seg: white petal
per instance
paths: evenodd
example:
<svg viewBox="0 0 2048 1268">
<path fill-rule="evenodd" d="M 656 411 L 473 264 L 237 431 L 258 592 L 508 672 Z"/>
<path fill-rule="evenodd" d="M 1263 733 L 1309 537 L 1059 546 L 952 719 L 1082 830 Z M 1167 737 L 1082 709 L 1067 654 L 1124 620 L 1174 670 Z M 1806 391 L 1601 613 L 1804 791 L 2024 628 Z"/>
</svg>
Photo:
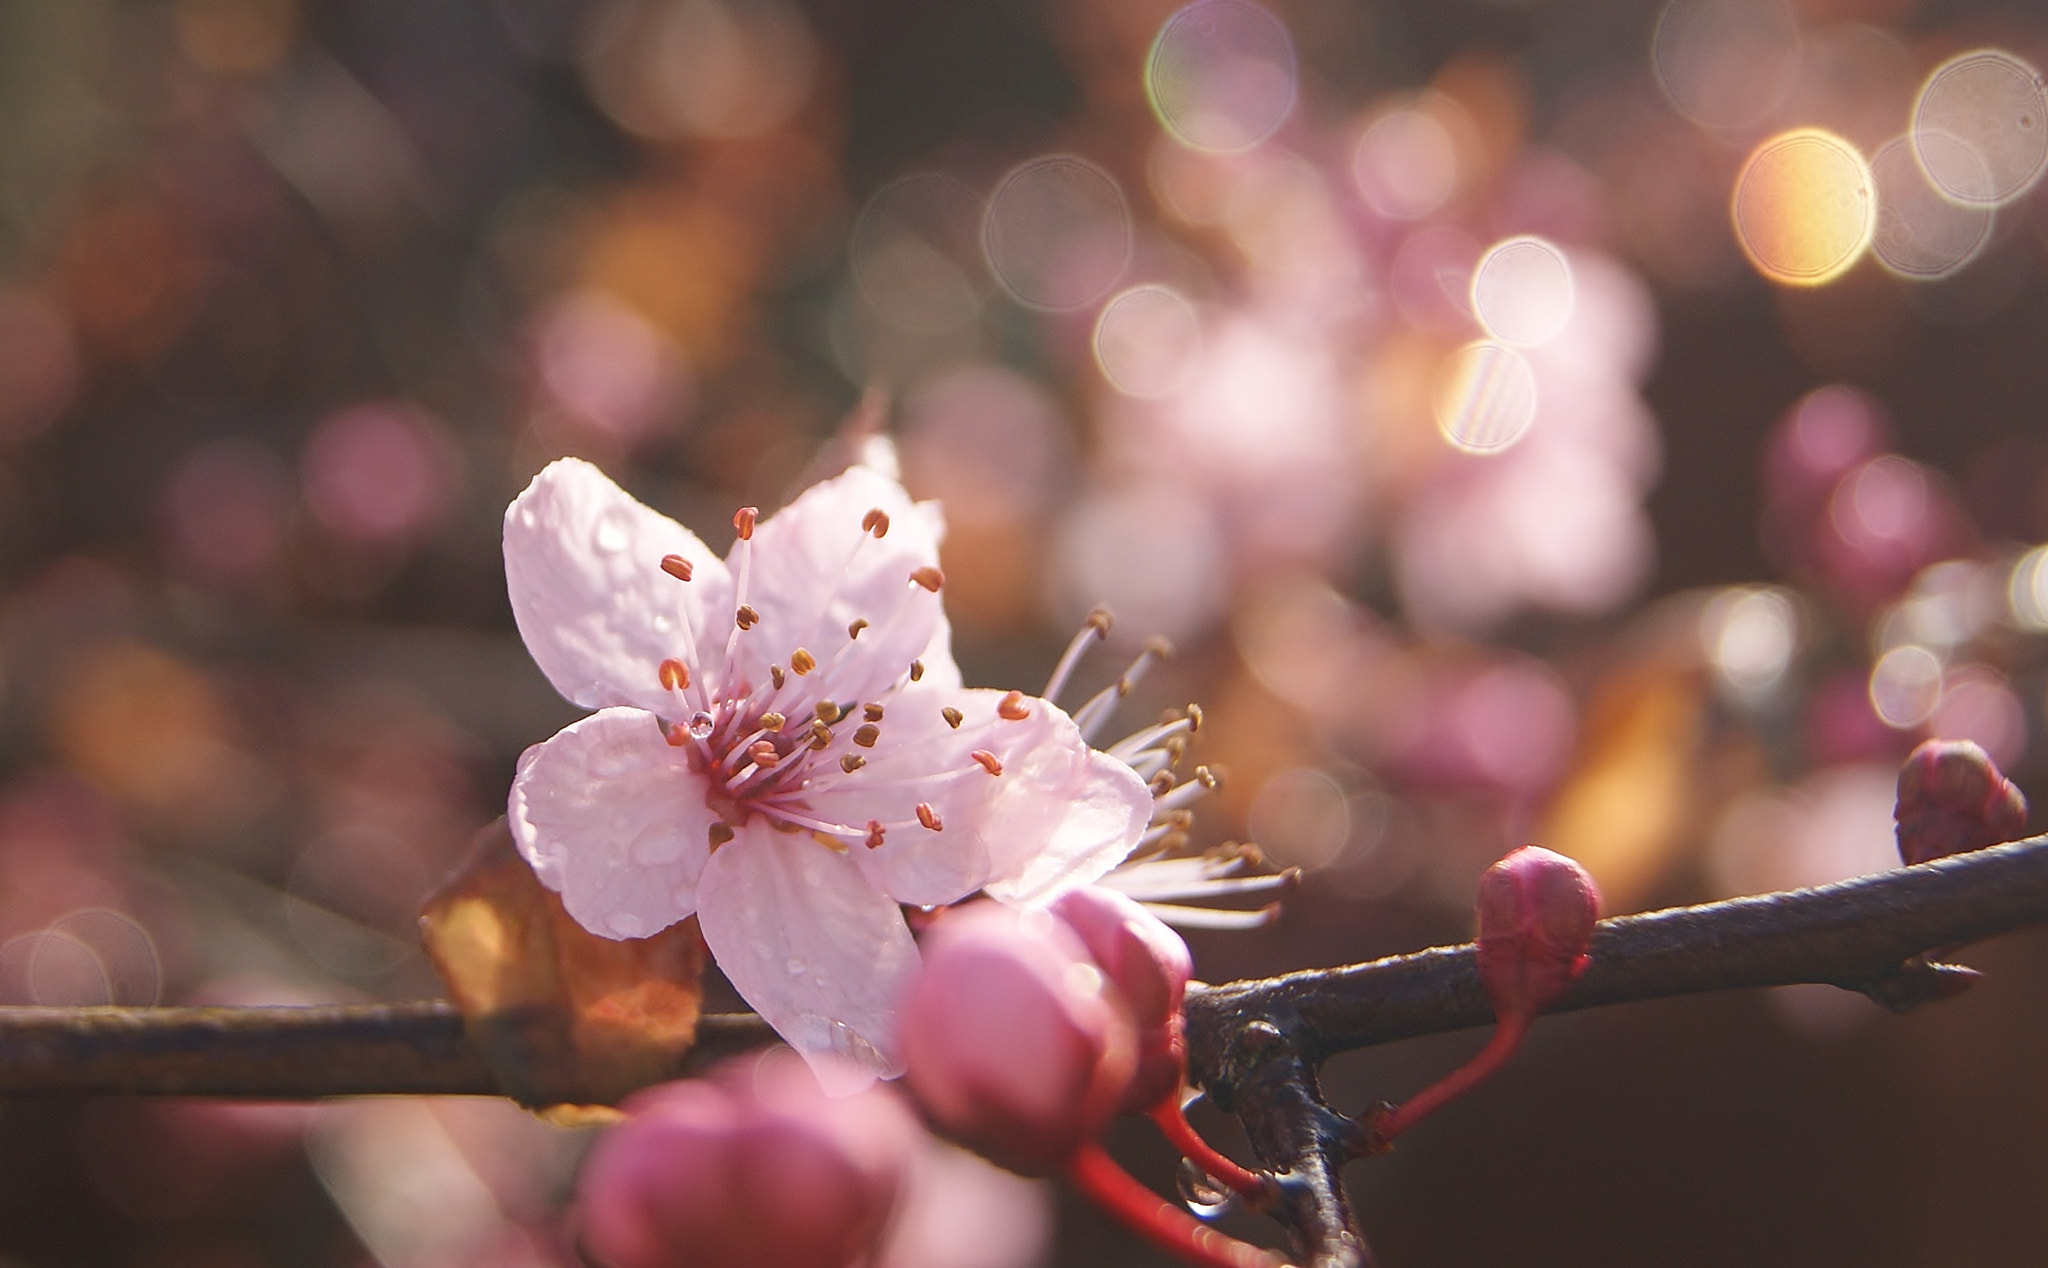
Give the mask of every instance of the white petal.
<svg viewBox="0 0 2048 1268">
<path fill-rule="evenodd" d="M 524 756 L 509 797 L 508 820 L 516 844 L 544 884 L 561 894 L 568 913 L 591 932 L 610 938 L 646 937 L 688 916 L 695 909 L 699 876 L 708 855 L 708 830 L 715 817 L 705 804 L 703 779 L 689 769 L 685 751 L 666 744 L 656 717 L 635 708 L 610 708 L 575 723 Z"/>
<path fill-rule="evenodd" d="M 853 857 L 875 886 L 902 902 L 924 905 L 951 903 L 985 885 L 992 895 L 1019 905 L 1038 904 L 1096 878 L 1130 854 L 1150 818 L 1150 791 L 1127 765 L 1089 749 L 1068 716 L 1045 700 L 1023 697 L 1024 718 L 1001 718 L 999 711 L 1007 693 L 990 690 L 923 692 L 907 689 L 892 699 L 866 767 L 832 783 L 831 791 L 812 797 L 830 820 L 858 826 L 871 819 L 901 825 L 922 800 L 934 810 L 943 828 L 935 833 L 914 822 L 890 829 L 881 848 L 852 850 Z M 957 729 L 946 724 L 939 711 L 948 703 L 959 709 L 963 720 Z M 1003 772 L 991 775 L 970 754 L 984 749 Z"/>
<path fill-rule="evenodd" d="M 991 845 L 1000 878 L 986 887 L 990 896 L 1012 905 L 1040 905 L 1075 887 L 1094 882 L 1127 857 L 1145 830 L 1154 806 L 1148 787 L 1128 765 L 1089 747 L 1071 721 L 1047 702 L 1033 699 L 1030 706 L 1053 715 L 1052 734 L 1006 765 L 998 795 L 982 808 L 982 832 Z"/>
<path fill-rule="evenodd" d="M 632 498 L 589 462 L 564 458 L 547 466 L 506 510 L 504 552 L 508 591 L 519 630 L 534 660 L 560 693 L 587 708 L 627 703 L 675 718 L 679 704 L 658 682 L 658 666 L 664 658 L 681 658 L 698 679 L 715 680 L 731 615 L 731 582 L 724 565 L 690 531 Z M 693 565 L 693 579 L 683 583 L 661 570 L 661 559 L 672 553 Z M 681 623 L 689 622 L 702 656 L 692 659 Z"/>
<path fill-rule="evenodd" d="M 956 679 L 940 596 L 910 581 L 917 569 L 937 566 L 944 521 L 936 503 L 913 503 L 897 483 L 866 467 L 854 467 L 809 489 L 758 528 L 752 541 L 753 565 L 744 601 L 759 613 L 759 623 L 740 637 L 738 662 L 745 678 L 758 684 L 770 663 L 788 664 L 792 651 L 803 646 L 824 666 L 813 679 L 819 699 L 873 701 L 906 674 L 912 660 L 921 658 L 936 682 Z M 878 540 L 861 527 L 870 510 L 880 509 L 891 521 L 886 535 Z M 850 646 L 849 628 L 857 619 L 869 622 Z"/>
<path fill-rule="evenodd" d="M 830 1053 L 886 1078 L 902 1073 L 895 1046 L 897 1000 L 904 981 L 919 963 L 916 949 L 896 903 L 870 887 L 846 856 L 806 835 L 779 832 L 756 818 L 709 859 L 699 885 L 699 920 L 709 948 L 734 988 L 785 1040 L 807 1056 Z"/>
<path fill-rule="evenodd" d="M 857 846 L 849 853 L 874 887 L 902 903 L 924 906 L 946 905 L 971 895 L 997 876 L 995 856 L 981 830 L 981 804 L 995 794 L 995 780 L 969 756 L 974 749 L 992 746 L 999 691 L 939 691 L 927 683 L 903 689 L 888 700 L 878 743 L 867 752 L 867 764 L 855 772 L 831 778 L 829 790 L 812 794 L 811 802 L 826 819 L 859 827 L 872 820 L 891 825 L 880 847 Z M 930 806 L 940 827 L 933 831 L 916 820 L 916 806 L 921 802 Z M 963 723 L 957 729 L 945 722 L 942 710 L 949 705 L 962 709 Z"/>
</svg>

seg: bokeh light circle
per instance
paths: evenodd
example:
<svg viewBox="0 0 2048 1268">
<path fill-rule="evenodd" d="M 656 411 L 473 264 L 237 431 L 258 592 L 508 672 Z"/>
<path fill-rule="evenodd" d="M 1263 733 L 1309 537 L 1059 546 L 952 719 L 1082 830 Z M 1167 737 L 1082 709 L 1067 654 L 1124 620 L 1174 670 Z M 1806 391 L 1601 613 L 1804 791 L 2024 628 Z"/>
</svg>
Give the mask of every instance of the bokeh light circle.
<svg viewBox="0 0 2048 1268">
<path fill-rule="evenodd" d="M 1281 865 L 1314 869 L 1334 864 L 1351 838 L 1353 827 L 1351 802 L 1342 786 L 1321 770 L 1301 767 L 1284 769 L 1266 780 L 1254 797 L 1247 816 L 1247 826 L 1266 852 Z"/>
<path fill-rule="evenodd" d="M 1383 114 L 1362 132 L 1352 154 L 1352 179 L 1361 196 L 1379 214 L 1390 219 L 1413 220 L 1429 215 L 1448 201 L 1458 188 L 1460 167 L 1457 142 L 1450 129 L 1430 111 L 1414 108 L 1399 108 Z"/>
<path fill-rule="evenodd" d="M 1527 433 L 1537 411 L 1537 386 L 1533 369 L 1515 349 L 1494 341 L 1476 341 L 1458 350 L 1445 362 L 1436 399 L 1436 417 L 1443 435 L 1454 447 L 1472 453 L 1494 453 L 1511 447 Z"/>
<path fill-rule="evenodd" d="M 1297 65 L 1293 44 L 1284 25 L 1272 13 L 1248 0 L 1198 0 L 1174 13 L 1162 26 L 1150 50 L 1145 69 L 1145 89 L 1156 116 L 1175 140 L 1193 149 L 1223 153 L 1248 150 L 1273 134 L 1293 110 L 1297 92 Z"/>
<path fill-rule="evenodd" d="M 1871 247 L 1883 267 L 1898 276 L 1914 280 L 1931 280 L 1951 275 L 1975 259 L 1989 240 L 1996 216 L 1991 206 L 1965 204 L 1946 197 L 1932 183 L 1917 158 L 1914 140 L 1901 136 L 1883 146 L 1870 162 L 1877 199 L 1877 215 Z M 1974 152 L 1946 135 L 1931 133 L 1919 139 L 1921 147 L 1941 156 L 1941 161 L 1958 169 L 1967 164 L 1983 172 L 1983 162 Z"/>
<path fill-rule="evenodd" d="M 2010 201 L 2031 188 L 2048 166 L 2048 86 L 2032 66 L 2003 50 L 1983 49 L 1953 57 L 1933 71 L 1915 101 L 1911 126 L 1916 154 L 1929 179 L 1946 194 L 1964 203 L 1997 205 Z"/>
<path fill-rule="evenodd" d="M 1091 304 L 1108 294 L 1128 265 L 1134 245 L 1130 210 L 1116 181 L 1100 167 L 1072 154 L 1053 154 L 1028 161 L 1007 173 L 991 197 L 983 221 L 982 242 L 986 260 L 995 277 L 1016 300 L 1032 308 L 1068 312 Z"/>
<path fill-rule="evenodd" d="M 1932 716 L 1941 701 L 1943 680 L 1943 665 L 1933 652 L 1917 644 L 1907 644 L 1891 649 L 1878 659 L 1870 674 L 1869 693 L 1872 706 L 1880 719 L 1893 728 L 1906 729 L 1918 726 Z"/>
<path fill-rule="evenodd" d="M 1702 613 L 1701 632 L 1706 655 L 1718 681 L 1738 700 L 1764 699 L 1784 681 L 1798 647 L 1799 633 L 1797 610 L 1789 594 L 1776 588 L 1733 587 L 1717 596 Z"/>
<path fill-rule="evenodd" d="M 1738 131 L 1761 123 L 1781 104 L 1797 82 L 1801 59 L 1798 21 L 1784 0 L 1672 0 L 1659 18 L 1652 44 L 1652 67 L 1668 101 L 1682 114 L 1699 125 L 1723 131 Z"/>
<path fill-rule="evenodd" d="M 1105 378 L 1122 394 L 1142 399 L 1159 399 L 1173 394 L 1187 383 L 1196 366 L 1202 344 L 1200 319 L 1193 305 L 1177 291 L 1163 285 L 1147 284 L 1125 290 L 1106 303 L 1095 324 L 1093 346 L 1096 360 Z"/>
<path fill-rule="evenodd" d="M 1537 236 L 1510 237 L 1488 249 L 1474 270 L 1470 291 L 1474 316 L 1494 338 L 1508 344 L 1526 347 L 1544 344 L 1561 332 L 1569 321 L 1575 299 L 1574 284 L 1569 262 L 1556 246 Z"/>
<path fill-rule="evenodd" d="M 2009 608 L 2013 622 L 2020 629 L 2034 633 L 2048 632 L 2048 546 L 2039 546 L 2029 551 L 2017 561 L 2010 574 L 2007 593 Z"/>
<path fill-rule="evenodd" d="M 1763 143 L 1747 158 L 1737 179 L 1731 207 L 1734 228 L 1741 247 L 1758 270 L 1777 283 L 1812 286 L 1829 282 L 1851 268 L 1871 242 L 1877 216 L 1871 170 L 1855 147 L 1837 135 L 1818 129 L 1800 129 L 1776 135 Z"/>
<path fill-rule="evenodd" d="M 878 189 L 860 212 L 848 241 L 849 270 L 861 296 L 879 315 L 902 329 L 927 334 L 950 330 L 978 315 L 986 285 L 974 261 L 979 252 L 975 241 L 985 210 L 978 196 L 963 183 L 941 172 L 924 170 L 900 178 Z"/>
</svg>

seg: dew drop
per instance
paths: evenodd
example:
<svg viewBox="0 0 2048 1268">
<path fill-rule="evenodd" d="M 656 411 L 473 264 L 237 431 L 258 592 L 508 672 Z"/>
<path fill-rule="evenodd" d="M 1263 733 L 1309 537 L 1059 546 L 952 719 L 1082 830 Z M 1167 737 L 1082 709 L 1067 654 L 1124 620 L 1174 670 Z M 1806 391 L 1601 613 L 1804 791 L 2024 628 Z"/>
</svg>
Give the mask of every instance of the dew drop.
<svg viewBox="0 0 2048 1268">
<path fill-rule="evenodd" d="M 614 936 L 622 938 L 636 938 L 642 935 L 646 924 L 638 917 L 628 912 L 615 912 L 606 918 L 606 927 Z"/>
<path fill-rule="evenodd" d="M 688 733 L 693 739 L 702 740 L 707 739 L 712 733 L 714 729 L 714 720 L 708 712 L 699 711 L 692 716 L 688 725 Z"/>
<path fill-rule="evenodd" d="M 1218 1219 L 1232 1210 L 1236 1203 L 1236 1195 L 1209 1176 L 1191 1161 L 1184 1159 L 1176 1174 L 1176 1188 L 1183 1205 L 1196 1218 L 1206 1221 Z"/>
<path fill-rule="evenodd" d="M 632 537 L 623 512 L 613 508 L 602 515 L 594 527 L 593 540 L 598 549 L 611 553 L 623 552 L 631 543 Z"/>
<path fill-rule="evenodd" d="M 831 1050 L 866 1070 L 873 1071 L 885 1077 L 892 1077 L 901 1067 L 884 1055 L 880 1049 L 846 1023 L 834 1020 L 830 1024 Z"/>
<path fill-rule="evenodd" d="M 629 856 L 635 864 L 643 866 L 658 866 L 674 862 L 682 856 L 684 840 L 675 832 L 659 829 L 644 832 L 634 840 L 628 850 Z"/>
<path fill-rule="evenodd" d="M 806 970 L 806 966 L 802 960 L 791 958 L 786 961 L 785 967 L 788 974 L 793 977 L 801 976 Z"/>
</svg>

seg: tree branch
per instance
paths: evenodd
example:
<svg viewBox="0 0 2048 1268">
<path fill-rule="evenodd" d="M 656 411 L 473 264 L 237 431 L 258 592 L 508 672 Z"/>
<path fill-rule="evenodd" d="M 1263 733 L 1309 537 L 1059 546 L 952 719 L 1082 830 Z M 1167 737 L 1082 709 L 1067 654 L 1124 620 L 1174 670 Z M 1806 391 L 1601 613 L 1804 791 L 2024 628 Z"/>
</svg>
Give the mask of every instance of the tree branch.
<svg viewBox="0 0 2048 1268">
<path fill-rule="evenodd" d="M 1554 1011 L 1724 989 L 1823 981 L 1860 991 L 1900 1010 L 1967 985 L 1969 971 L 1923 960 L 1929 953 L 2048 919 L 2048 836 L 1834 885 L 1608 919 L 1595 934 L 1591 966 Z M 1275 1215 L 1288 1226 L 1297 1254 L 1317 1268 L 1360 1268 L 1371 1261 L 1337 1174 L 1361 1147 L 1350 1120 L 1324 1104 L 1315 1074 L 1323 1059 L 1338 1052 L 1492 1021 L 1470 945 L 1434 949 L 1364 964 L 1195 988 L 1186 1005 L 1190 1077 L 1222 1107 L 1239 1115 L 1262 1162 L 1287 1178 Z M 500 1094 L 457 1013 L 445 1002 L 304 1008 L 0 1008 L 0 1094 L 125 1093 L 296 1099 L 369 1094 Z M 677 1077 L 774 1039 L 766 1025 L 750 1014 L 704 1017 L 697 1047 L 676 1062 Z"/>
<path fill-rule="evenodd" d="M 102 1093 L 206 1096 L 282 1100 L 381 1094 L 504 1095 L 451 1004 L 436 1001 L 403 1004 L 306 1007 L 74 1008 L 0 1007 L 0 1095 Z M 713 1014 L 700 1019 L 697 1046 L 677 1062 L 673 1078 L 696 1072 L 724 1057 L 774 1042 L 774 1033 L 753 1014 Z"/>
<path fill-rule="evenodd" d="M 1839 884 L 1602 920 L 1584 976 L 1550 1012 L 1724 989 L 1821 982 L 1859 990 L 1897 1011 L 1953 993 L 1975 976 L 1967 970 L 1918 957 L 2048 919 L 2048 837 L 2039 837 Z M 1265 1165 L 1303 1177 L 1308 1200 L 1283 1209 L 1303 1253 L 1319 1268 L 1347 1268 L 1358 1260 L 1343 1257 L 1347 1236 L 1363 1249 L 1340 1186 L 1323 1182 L 1359 1151 L 1359 1138 L 1329 1125 L 1347 1122 L 1322 1103 L 1314 1070 L 1332 1054 L 1396 1040 L 1489 1023 L 1494 1016 L 1477 974 L 1474 948 L 1466 943 L 1356 965 L 1212 986 L 1189 994 L 1187 1024 L 1190 1076 L 1223 1108 L 1238 1113 Z"/>
</svg>

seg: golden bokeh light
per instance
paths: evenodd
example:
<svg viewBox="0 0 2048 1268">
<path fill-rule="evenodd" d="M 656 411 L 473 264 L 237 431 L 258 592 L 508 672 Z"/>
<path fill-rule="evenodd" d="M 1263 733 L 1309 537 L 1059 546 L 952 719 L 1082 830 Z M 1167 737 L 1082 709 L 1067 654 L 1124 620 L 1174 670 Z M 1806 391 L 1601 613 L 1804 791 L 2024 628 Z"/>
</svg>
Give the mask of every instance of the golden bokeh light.
<svg viewBox="0 0 2048 1268">
<path fill-rule="evenodd" d="M 1788 285 L 1815 286 L 1834 280 L 1855 264 L 1871 243 L 1877 217 L 1871 168 L 1852 144 L 1833 133 L 1807 127 L 1779 134 L 1763 142 L 1746 160 L 1736 182 L 1730 213 L 1739 243 L 1754 266 L 1770 280 Z"/>
</svg>

